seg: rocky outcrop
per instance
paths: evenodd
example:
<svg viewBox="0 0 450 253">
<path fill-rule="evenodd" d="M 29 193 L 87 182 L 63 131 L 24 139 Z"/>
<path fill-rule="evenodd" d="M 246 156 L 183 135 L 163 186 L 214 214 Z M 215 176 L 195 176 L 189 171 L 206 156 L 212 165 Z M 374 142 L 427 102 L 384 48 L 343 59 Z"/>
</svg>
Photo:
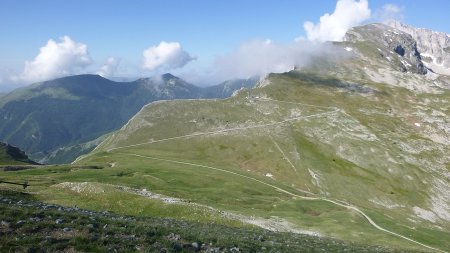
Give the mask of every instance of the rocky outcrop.
<svg viewBox="0 0 450 253">
<path fill-rule="evenodd" d="M 417 42 L 417 47 L 419 51 L 422 56 L 425 63 L 432 63 L 432 64 L 450 69 L 450 35 L 442 32 L 436 32 L 428 29 L 420 28 L 416 28 L 402 23 L 398 21 L 392 21 L 387 24 L 396 29 L 411 35 L 413 39 Z"/>
<path fill-rule="evenodd" d="M 409 72 L 421 74 L 427 74 L 427 69 L 424 65 L 415 40 L 411 35 L 386 25 L 376 23 L 378 24 L 372 24 L 361 26 L 351 28 L 346 34 L 343 41 L 354 42 L 365 41 L 373 43 L 378 47 L 386 50 L 395 52 L 400 57 L 400 61 L 398 63 L 398 69 L 404 72 Z"/>
</svg>

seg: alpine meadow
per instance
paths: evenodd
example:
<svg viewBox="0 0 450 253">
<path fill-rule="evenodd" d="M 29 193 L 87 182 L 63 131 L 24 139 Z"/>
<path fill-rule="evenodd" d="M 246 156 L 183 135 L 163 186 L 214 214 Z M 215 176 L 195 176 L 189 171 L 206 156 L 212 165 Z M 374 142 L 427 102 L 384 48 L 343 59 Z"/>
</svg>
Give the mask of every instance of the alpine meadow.
<svg viewBox="0 0 450 253">
<path fill-rule="evenodd" d="M 449 3 L 438 1 L 420 9 L 415 2 L 393 1 L 340 0 L 335 3 L 281 3 L 182 1 L 164 2 L 157 1 L 126 3 L 122 1 L 81 1 L 79 5 L 43 2 L 39 7 L 25 1 L 2 3 L 5 14 L 0 23 L 8 21 L 19 30 L 23 22 L 5 12 L 25 8 L 20 13 L 33 15 L 30 8 L 73 18 L 51 27 L 46 19 L 36 21 L 35 37 L 66 33 L 90 43 L 93 47 L 64 36 L 60 41 L 48 40 L 34 59 L 26 60 L 22 71 L 13 58 L 22 59 L 34 39 L 14 45 L 7 40 L 0 43 L 14 48 L 1 51 L 0 78 L 0 252 L 355 252 L 450 252 L 450 34 L 450 26 L 435 26 Z M 295 11 L 294 5 L 299 10 L 294 20 L 299 23 L 332 8 L 316 22 L 303 22 L 304 34 L 280 43 L 290 28 L 277 22 L 288 22 Z M 144 42 L 132 25 L 153 27 L 147 33 L 160 41 L 142 51 L 140 64 L 131 55 Z M 107 11 L 123 11 L 123 16 L 95 16 L 93 9 L 102 7 Z M 415 15 L 435 12 L 436 22 L 428 23 Z M 247 40 L 226 54 L 221 47 L 239 40 Z M 100 66 L 102 55 L 114 45 L 116 51 Z M 8 28 L 5 32 L 18 40 L 23 33 Z M 444 31 L 414 27 L 421 22 L 425 26 L 438 27 Z M 83 19 L 74 14 L 83 8 L 89 8 Z M 128 37 L 111 37 L 112 28 Z M 86 25 L 85 30 L 74 29 L 76 21 Z M 157 13 L 156 9 L 166 7 L 174 12 Z"/>
</svg>

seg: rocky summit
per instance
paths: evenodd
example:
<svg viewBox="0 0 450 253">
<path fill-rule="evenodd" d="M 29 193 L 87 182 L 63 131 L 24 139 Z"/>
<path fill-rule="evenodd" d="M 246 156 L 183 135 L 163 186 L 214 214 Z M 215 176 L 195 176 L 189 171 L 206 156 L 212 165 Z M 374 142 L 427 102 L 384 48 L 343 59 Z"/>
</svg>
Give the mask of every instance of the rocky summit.
<svg viewBox="0 0 450 253">
<path fill-rule="evenodd" d="M 427 29 L 421 28 L 416 28 L 402 23 L 398 21 L 392 21 L 387 24 L 396 29 L 411 35 L 413 39 L 417 42 L 417 47 L 421 54 L 422 58 L 424 62 L 428 67 L 434 71 L 439 72 L 443 74 L 449 74 L 450 64 L 450 35 L 442 32 L 438 32 Z"/>
<path fill-rule="evenodd" d="M 383 24 L 374 24 L 361 27 L 356 27 L 349 30 L 344 37 L 344 41 L 354 42 L 363 41 L 369 41 L 373 43 L 384 47 L 394 52 L 404 59 L 397 67 L 400 71 L 422 74 L 426 74 L 427 70 L 422 61 L 422 59 L 417 47 L 417 41 L 409 34 L 392 28 Z"/>
</svg>

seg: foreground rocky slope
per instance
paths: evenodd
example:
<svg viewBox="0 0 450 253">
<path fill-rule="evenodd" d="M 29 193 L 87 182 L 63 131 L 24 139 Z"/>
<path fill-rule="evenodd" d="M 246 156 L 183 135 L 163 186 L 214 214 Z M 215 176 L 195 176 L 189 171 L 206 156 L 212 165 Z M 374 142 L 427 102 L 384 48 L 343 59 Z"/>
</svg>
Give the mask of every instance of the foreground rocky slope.
<svg viewBox="0 0 450 253">
<path fill-rule="evenodd" d="M 360 252 L 402 252 L 381 246 L 371 247 L 329 239 L 297 234 L 276 233 L 254 228 L 237 228 L 193 222 L 176 221 L 172 219 L 140 218 L 116 215 L 108 212 L 96 212 L 84 210 L 76 207 L 66 207 L 38 202 L 31 199 L 26 195 L 11 195 L 12 192 L 3 191 L 0 200 L 0 252 L 15 251 L 52 252 L 57 251 L 110 252 L 114 251 L 139 252 L 206 252 L 210 253 L 233 252 L 308 252 L 316 251 L 337 252 L 351 251 Z"/>
</svg>

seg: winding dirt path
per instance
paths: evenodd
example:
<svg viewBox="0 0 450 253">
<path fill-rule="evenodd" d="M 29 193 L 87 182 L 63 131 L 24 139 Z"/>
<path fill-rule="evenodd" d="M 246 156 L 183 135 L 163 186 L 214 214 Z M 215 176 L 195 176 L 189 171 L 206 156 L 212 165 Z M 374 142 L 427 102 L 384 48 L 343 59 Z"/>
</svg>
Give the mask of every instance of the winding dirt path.
<svg viewBox="0 0 450 253">
<path fill-rule="evenodd" d="M 380 226 L 365 213 L 357 207 L 339 200 L 334 200 L 321 197 L 313 197 L 303 196 L 293 193 L 271 184 L 255 178 L 238 173 L 210 166 L 174 160 L 160 158 L 130 153 L 125 153 L 117 152 L 119 154 L 166 162 L 171 163 L 180 164 L 204 168 L 219 171 L 225 173 L 231 174 L 254 181 L 272 188 L 278 191 L 294 197 L 300 198 L 306 200 L 321 200 L 343 207 L 356 212 L 361 215 L 376 229 L 416 244 L 431 250 L 439 252 L 447 253 L 446 251 L 427 245 L 405 236 L 386 229 Z M 112 148 L 106 151 L 109 152 L 121 149 L 145 145 L 173 140 L 202 136 L 241 130 L 269 127 L 303 119 L 316 117 L 343 111 L 338 108 L 334 107 L 321 106 L 292 102 L 278 100 L 266 98 L 260 98 L 261 101 L 269 101 L 315 107 L 325 109 L 331 109 L 333 110 L 306 116 L 301 116 L 287 119 L 277 122 L 249 126 L 224 129 L 215 131 L 194 133 L 185 135 L 161 139 L 152 141 L 129 145 Z M 295 167 L 285 155 L 276 142 L 274 142 L 278 149 L 293 168 L 295 172 L 297 172 Z M 302 192 L 313 195 L 315 194 L 307 191 L 299 190 Z M 78 158 L 75 162 L 82 160 L 88 156 Z"/>
<path fill-rule="evenodd" d="M 148 159 L 166 162 L 171 163 L 180 164 L 209 169 L 226 173 L 230 174 L 251 180 L 267 186 L 272 188 L 278 191 L 294 197 L 300 198 L 306 200 L 321 200 L 355 211 L 361 215 L 375 228 L 386 233 L 393 235 L 413 243 L 417 244 L 426 248 L 432 250 L 439 252 L 447 253 L 447 252 L 430 246 L 422 243 L 410 238 L 394 232 L 384 228 L 380 226 L 371 219 L 368 215 L 358 208 L 349 204 L 345 204 L 345 202 L 325 198 L 321 197 L 310 197 L 299 195 L 283 189 L 279 187 L 255 178 L 248 176 L 235 172 L 210 166 L 180 161 L 160 158 L 130 153 L 121 153 L 123 152 L 117 154 L 119 154 L 138 157 Z"/>
<path fill-rule="evenodd" d="M 195 137 L 206 135 L 210 135 L 229 132 L 234 131 L 252 129 L 257 128 L 261 128 L 278 125 L 294 121 L 321 116 L 334 113 L 340 111 L 338 108 L 334 110 L 305 116 L 301 116 L 287 119 L 281 121 L 270 123 L 256 125 L 252 125 L 243 127 L 239 127 L 223 129 L 215 131 L 203 132 L 196 133 L 179 136 L 150 141 L 141 143 L 123 146 L 112 148 L 107 150 L 108 152 L 111 151 L 120 149 L 133 147 L 151 144 L 161 142 L 173 140 L 186 138 Z"/>
</svg>

